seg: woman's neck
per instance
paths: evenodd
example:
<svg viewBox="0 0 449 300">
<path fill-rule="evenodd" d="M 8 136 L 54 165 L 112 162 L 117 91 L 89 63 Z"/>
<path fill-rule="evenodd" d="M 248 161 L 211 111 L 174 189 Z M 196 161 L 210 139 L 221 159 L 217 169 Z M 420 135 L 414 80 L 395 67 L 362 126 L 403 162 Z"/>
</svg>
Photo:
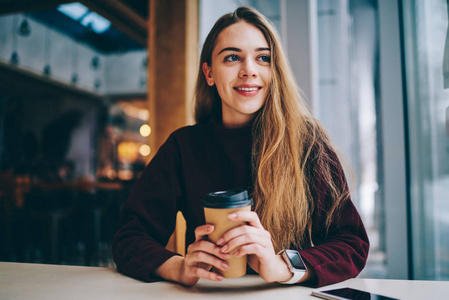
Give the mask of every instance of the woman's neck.
<svg viewBox="0 0 449 300">
<path fill-rule="evenodd" d="M 246 115 L 239 118 L 230 118 L 228 119 L 222 116 L 222 126 L 226 128 L 233 129 L 247 127 L 252 124 L 256 116 L 256 114 L 252 114 L 254 115 Z"/>
</svg>

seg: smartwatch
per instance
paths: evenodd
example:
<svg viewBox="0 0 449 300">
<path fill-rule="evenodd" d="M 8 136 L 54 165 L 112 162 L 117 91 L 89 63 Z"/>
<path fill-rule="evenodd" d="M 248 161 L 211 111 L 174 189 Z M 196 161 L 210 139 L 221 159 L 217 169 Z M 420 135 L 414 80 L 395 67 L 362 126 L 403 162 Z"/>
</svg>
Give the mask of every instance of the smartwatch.
<svg viewBox="0 0 449 300">
<path fill-rule="evenodd" d="M 292 278 L 286 281 L 280 282 L 278 283 L 287 284 L 293 284 L 298 282 L 305 274 L 307 270 L 306 266 L 300 255 L 298 251 L 294 250 L 285 249 L 281 251 L 278 254 L 282 256 L 282 257 L 286 263 L 289 269 L 293 274 Z"/>
</svg>

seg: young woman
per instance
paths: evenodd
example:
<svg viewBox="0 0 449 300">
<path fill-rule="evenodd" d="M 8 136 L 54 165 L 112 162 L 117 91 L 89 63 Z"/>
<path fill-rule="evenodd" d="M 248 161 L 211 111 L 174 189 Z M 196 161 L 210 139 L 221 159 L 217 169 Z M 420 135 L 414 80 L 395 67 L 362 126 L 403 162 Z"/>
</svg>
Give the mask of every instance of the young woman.
<svg viewBox="0 0 449 300">
<path fill-rule="evenodd" d="M 221 17 L 212 29 L 203 46 L 196 90 L 195 118 L 198 124 L 179 129 L 172 134 L 154 157 L 133 189 L 123 209 L 119 228 L 114 238 L 113 251 L 118 271 L 143 281 L 170 280 L 192 287 L 201 278 L 219 281 L 224 277 L 212 271 L 211 267 L 227 270 L 226 260 L 234 249 L 241 248 L 232 255 L 248 255 L 248 265 L 266 281 L 286 283 L 303 283 L 313 286 L 322 286 L 357 276 L 364 266 L 368 255 L 369 243 L 363 224 L 351 201 L 341 165 L 324 129 L 310 114 L 299 94 L 285 54 L 275 29 L 267 19 L 252 8 L 240 7 L 235 12 Z M 214 226 L 205 223 L 201 202 L 208 192 L 246 187 L 252 195 L 254 203 L 253 212 L 241 212 L 229 215 L 230 220 L 243 221 L 247 224 L 229 231 L 215 244 L 207 241 L 207 235 L 214 231 Z M 182 211 L 187 223 L 186 241 L 188 248 L 184 257 L 164 249 L 174 229 L 177 211 Z M 287 261 L 278 253 L 285 249 L 297 250 L 307 266 L 307 272 L 299 277 L 288 268 Z"/>
</svg>

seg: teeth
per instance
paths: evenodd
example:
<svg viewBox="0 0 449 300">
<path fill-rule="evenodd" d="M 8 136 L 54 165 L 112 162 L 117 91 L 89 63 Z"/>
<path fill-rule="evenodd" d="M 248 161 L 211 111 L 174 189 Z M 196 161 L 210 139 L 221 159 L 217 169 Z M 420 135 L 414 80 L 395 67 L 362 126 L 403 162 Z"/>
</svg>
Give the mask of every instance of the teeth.
<svg viewBox="0 0 449 300">
<path fill-rule="evenodd" d="M 258 90 L 258 89 L 257 87 L 251 88 L 238 87 L 237 90 L 241 91 L 250 92 Z"/>
</svg>

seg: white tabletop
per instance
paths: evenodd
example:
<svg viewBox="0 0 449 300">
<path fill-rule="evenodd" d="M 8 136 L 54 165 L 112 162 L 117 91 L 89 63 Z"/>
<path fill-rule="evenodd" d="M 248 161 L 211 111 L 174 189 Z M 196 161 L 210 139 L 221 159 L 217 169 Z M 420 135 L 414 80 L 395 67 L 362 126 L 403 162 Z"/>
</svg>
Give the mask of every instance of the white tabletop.
<svg viewBox="0 0 449 300">
<path fill-rule="evenodd" d="M 92 299 L 99 300 L 106 299 L 110 300 L 121 299 L 139 300 L 160 299 L 243 299 L 247 300 L 254 299 L 260 300 L 267 299 L 273 300 L 296 299 L 319 299 L 309 295 L 313 289 L 299 286 L 287 286 L 274 283 L 266 283 L 259 276 L 249 275 L 242 278 L 226 279 L 221 282 L 213 282 L 201 279 L 194 288 L 188 288 L 171 282 L 145 283 L 119 274 L 115 269 L 95 267 L 65 266 L 0 262 L 0 300 L 6 300 L 19 299 L 24 300 L 31 299 L 36 300 L 43 299 L 47 300 L 58 299 Z M 351 279 L 344 282 L 326 287 L 346 286 L 401 299 L 448 299 L 449 291 L 449 282 L 432 281 L 382 280 L 376 279 Z"/>
</svg>

